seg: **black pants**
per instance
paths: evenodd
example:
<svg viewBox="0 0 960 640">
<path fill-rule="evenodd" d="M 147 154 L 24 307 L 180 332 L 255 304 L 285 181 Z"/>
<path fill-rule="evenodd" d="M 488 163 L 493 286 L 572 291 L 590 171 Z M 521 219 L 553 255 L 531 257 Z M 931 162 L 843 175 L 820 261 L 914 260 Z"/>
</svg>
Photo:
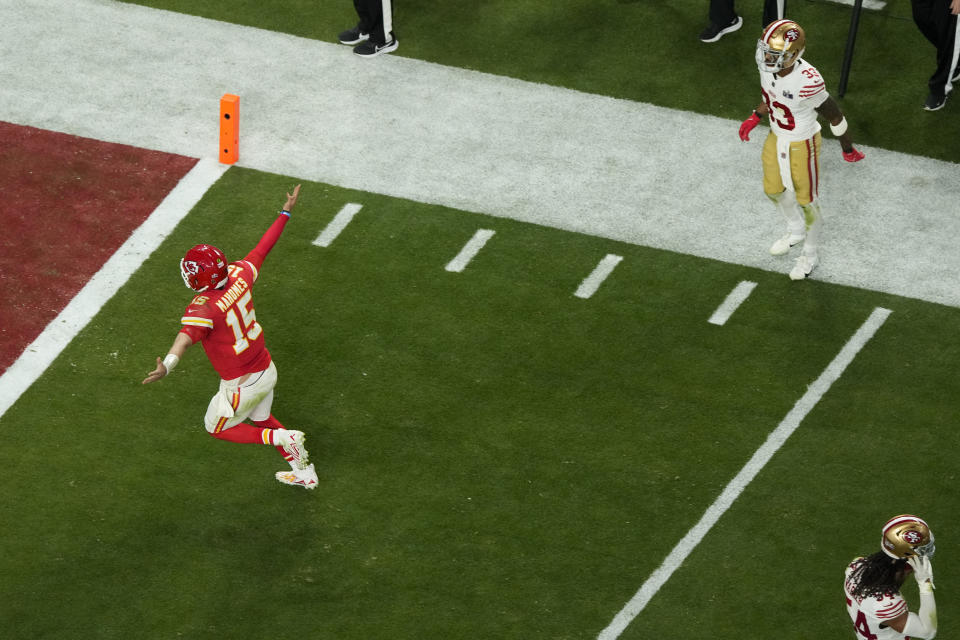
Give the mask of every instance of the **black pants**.
<svg viewBox="0 0 960 640">
<path fill-rule="evenodd" d="M 947 81 L 951 75 L 954 51 L 954 45 L 957 16 L 951 14 L 949 8 L 950 0 L 912 0 L 913 19 L 922 33 L 936 48 L 936 70 L 929 80 L 930 93 L 936 96 L 941 97 L 945 95 Z"/>
<path fill-rule="evenodd" d="M 734 0 L 710 0 L 710 8 L 709 17 L 712 24 L 723 26 L 728 25 L 735 20 L 736 14 L 734 7 Z M 778 9 L 776 0 L 765 0 L 761 27 L 765 26 L 778 19 Z M 786 17 L 786 0 L 784 0 L 784 14 Z"/>
<path fill-rule="evenodd" d="M 354 0 L 354 6 L 359 18 L 359 28 L 361 32 L 370 34 L 371 41 L 377 44 L 383 44 L 394 38 L 392 23 L 392 0 Z"/>
</svg>

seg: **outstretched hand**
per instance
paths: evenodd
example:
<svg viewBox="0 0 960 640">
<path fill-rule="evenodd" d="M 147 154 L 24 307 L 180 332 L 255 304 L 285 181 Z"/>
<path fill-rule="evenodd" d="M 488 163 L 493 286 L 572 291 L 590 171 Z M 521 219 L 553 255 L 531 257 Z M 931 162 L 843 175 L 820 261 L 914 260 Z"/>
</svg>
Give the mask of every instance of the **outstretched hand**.
<svg viewBox="0 0 960 640">
<path fill-rule="evenodd" d="M 162 360 L 159 356 L 156 360 L 157 362 L 157 367 L 152 371 L 148 375 L 142 382 L 142 384 L 152 383 L 161 379 L 167 375 L 167 369 Z"/>
<path fill-rule="evenodd" d="M 296 203 L 298 198 L 299 192 L 301 185 L 298 184 L 294 189 L 292 194 L 287 192 L 286 196 L 287 198 L 286 203 L 283 208 L 284 211 L 291 212 Z"/>
</svg>

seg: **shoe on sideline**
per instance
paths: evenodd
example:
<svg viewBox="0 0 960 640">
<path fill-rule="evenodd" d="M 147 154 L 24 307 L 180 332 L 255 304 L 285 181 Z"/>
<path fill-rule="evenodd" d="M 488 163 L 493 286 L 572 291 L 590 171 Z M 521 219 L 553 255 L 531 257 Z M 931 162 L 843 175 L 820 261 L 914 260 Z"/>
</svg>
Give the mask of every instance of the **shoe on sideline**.
<svg viewBox="0 0 960 640">
<path fill-rule="evenodd" d="M 805 236 L 801 234 L 797 234 L 787 233 L 775 241 L 769 249 L 770 254 L 776 256 L 783 255 L 789 252 L 790 248 L 803 241 Z"/>
<path fill-rule="evenodd" d="M 712 24 L 702 31 L 699 37 L 702 42 L 710 43 L 718 41 L 723 35 L 737 31 L 742 27 L 743 21 L 742 16 L 737 16 L 730 24 L 723 26 Z"/>
<path fill-rule="evenodd" d="M 338 37 L 339 43 L 346 45 L 356 45 L 362 42 L 369 40 L 369 34 L 361 32 L 359 26 L 358 26 L 351 29 L 341 32 Z"/>
<path fill-rule="evenodd" d="M 369 40 L 360 44 L 354 48 L 353 53 L 361 57 L 370 58 L 395 51 L 398 47 L 398 40 L 395 37 L 388 42 L 383 44 L 377 44 Z"/>
<path fill-rule="evenodd" d="M 922 108 L 927 111 L 936 111 L 944 107 L 947 99 L 946 95 L 940 96 L 931 93 L 928 96 Z"/>
<path fill-rule="evenodd" d="M 803 280 L 811 273 L 818 263 L 818 259 L 817 255 L 810 256 L 802 253 L 797 259 L 795 265 L 789 275 L 792 280 Z"/>
</svg>

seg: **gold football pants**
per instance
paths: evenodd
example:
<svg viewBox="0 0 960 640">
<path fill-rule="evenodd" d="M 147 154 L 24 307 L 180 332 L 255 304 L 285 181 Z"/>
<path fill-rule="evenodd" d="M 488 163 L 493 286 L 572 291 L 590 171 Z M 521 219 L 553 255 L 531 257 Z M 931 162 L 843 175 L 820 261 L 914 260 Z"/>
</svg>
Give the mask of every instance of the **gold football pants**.
<svg viewBox="0 0 960 640">
<path fill-rule="evenodd" d="M 783 157 L 784 164 L 789 166 L 790 176 L 797 203 L 803 206 L 815 201 L 818 195 L 819 177 L 819 158 L 821 146 L 821 136 L 819 132 L 811 138 L 801 141 L 778 144 L 778 137 L 771 131 L 766 138 L 762 152 L 763 180 L 765 193 L 770 197 L 783 192 L 786 187 L 781 169 L 780 153 L 788 154 L 789 158 Z"/>
</svg>

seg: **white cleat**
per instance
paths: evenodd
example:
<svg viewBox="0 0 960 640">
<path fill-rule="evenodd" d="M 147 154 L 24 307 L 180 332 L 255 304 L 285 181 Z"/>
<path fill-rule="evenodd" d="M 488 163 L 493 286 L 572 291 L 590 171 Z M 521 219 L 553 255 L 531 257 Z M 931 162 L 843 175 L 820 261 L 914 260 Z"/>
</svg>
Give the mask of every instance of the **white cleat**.
<svg viewBox="0 0 960 640">
<path fill-rule="evenodd" d="M 288 454 L 292 456 L 291 465 L 297 469 L 306 469 L 309 463 L 309 457 L 304 445 L 305 441 L 305 435 L 302 431 L 278 429 L 277 433 L 279 437 L 281 445 Z"/>
<path fill-rule="evenodd" d="M 278 481 L 285 484 L 295 486 L 301 486 L 307 489 L 315 489 L 318 483 L 318 478 L 313 464 L 309 464 L 306 468 L 298 470 L 290 470 L 277 472 L 275 476 Z"/>
<path fill-rule="evenodd" d="M 769 250 L 770 254 L 776 256 L 783 255 L 789 252 L 790 248 L 803 241 L 805 236 L 801 234 L 788 233 L 777 239 L 772 245 Z"/>
<path fill-rule="evenodd" d="M 818 262 L 818 257 L 815 255 L 809 256 L 805 254 L 801 254 L 797 259 L 795 265 L 789 275 L 792 280 L 803 280 L 809 275 L 816 266 Z"/>
</svg>

